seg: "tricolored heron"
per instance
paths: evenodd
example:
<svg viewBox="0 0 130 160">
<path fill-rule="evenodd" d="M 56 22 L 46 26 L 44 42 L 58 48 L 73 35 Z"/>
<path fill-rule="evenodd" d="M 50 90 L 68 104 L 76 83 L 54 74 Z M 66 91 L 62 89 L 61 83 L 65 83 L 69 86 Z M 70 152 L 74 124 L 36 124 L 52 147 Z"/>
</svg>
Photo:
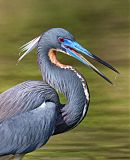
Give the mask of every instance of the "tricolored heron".
<svg viewBox="0 0 130 160">
<path fill-rule="evenodd" d="M 79 53 L 81 53 L 97 61 L 118 73 L 118 71 L 109 64 L 99 58 L 88 51 L 75 41 L 74 36 L 64 29 L 60 28 L 53 28 L 23 46 L 21 50 L 26 52 L 19 58 L 19 61 L 26 55 L 32 51 L 37 46 L 38 61 L 41 72 L 42 73 L 43 81 L 27 81 L 17 85 L 10 89 L 0 95 L 0 155 L 2 156 L 11 155 L 9 154 L 15 155 L 17 160 L 22 159 L 23 155 L 36 149 L 44 145 L 52 135 L 53 135 L 65 132 L 77 126 L 84 118 L 86 114 L 88 109 L 89 101 L 90 97 L 86 81 L 80 73 L 71 66 L 62 64 L 57 60 L 56 56 L 59 52 L 64 53 L 73 57 L 80 61 L 86 65 L 97 73 L 107 81 L 110 83 L 112 82 L 101 72 L 86 59 Z M 54 90 L 56 89 L 61 92 L 66 96 L 67 100 L 67 104 L 61 104 L 57 92 Z"/>
</svg>

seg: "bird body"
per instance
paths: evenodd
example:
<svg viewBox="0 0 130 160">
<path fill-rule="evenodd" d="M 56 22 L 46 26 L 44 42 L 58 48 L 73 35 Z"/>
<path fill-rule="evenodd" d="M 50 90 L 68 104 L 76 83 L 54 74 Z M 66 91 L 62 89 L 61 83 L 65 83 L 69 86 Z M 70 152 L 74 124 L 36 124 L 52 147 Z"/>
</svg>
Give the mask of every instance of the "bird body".
<svg viewBox="0 0 130 160">
<path fill-rule="evenodd" d="M 67 54 L 77 59 L 86 65 L 97 73 L 106 80 L 111 83 L 111 81 L 101 72 L 83 57 L 79 52 L 84 54 L 105 65 L 116 72 L 119 72 L 109 64 L 89 52 L 75 41 L 74 37 L 70 33 L 64 29 L 60 28 L 54 28 L 49 30 L 40 36 L 29 42 L 22 47 L 22 51 L 26 51 L 19 59 L 19 61 L 33 49 L 37 46 L 38 61 L 39 67 L 41 71 L 43 81 L 26 81 L 16 86 L 1 94 L 0 95 L 0 155 L 8 155 L 12 154 L 17 156 L 18 153 L 18 159 L 22 158 L 24 154 L 32 151 L 40 147 L 45 144 L 52 134 L 53 135 L 63 133 L 77 126 L 84 118 L 88 110 L 89 103 L 90 97 L 89 92 L 85 78 L 75 69 L 69 65 L 62 64 L 58 61 L 56 56 L 59 52 Z M 63 93 L 67 99 L 67 104 L 61 104 L 59 98 L 58 94 L 56 90 Z"/>
<path fill-rule="evenodd" d="M 50 102 L 43 102 L 43 104 L 38 107 L 37 108 L 27 112 L 21 114 L 10 118 L 6 120 L 2 123 L 0 125 L 0 143 L 3 145 L 0 145 L 0 155 L 15 154 L 24 154 L 32 151 L 40 147 L 46 143 L 52 134 L 53 134 L 55 125 L 56 117 L 56 106 L 54 103 Z"/>
<path fill-rule="evenodd" d="M 57 106 L 59 103 L 59 98 L 57 92 L 51 87 L 46 83 L 43 81 L 35 81 L 29 80 L 15 86 L 4 92 L 0 94 L 0 122 L 2 122 L 12 117 L 20 114 L 26 112 L 30 111 L 38 107 L 44 102 L 45 102 L 49 101 L 55 103 Z"/>
</svg>

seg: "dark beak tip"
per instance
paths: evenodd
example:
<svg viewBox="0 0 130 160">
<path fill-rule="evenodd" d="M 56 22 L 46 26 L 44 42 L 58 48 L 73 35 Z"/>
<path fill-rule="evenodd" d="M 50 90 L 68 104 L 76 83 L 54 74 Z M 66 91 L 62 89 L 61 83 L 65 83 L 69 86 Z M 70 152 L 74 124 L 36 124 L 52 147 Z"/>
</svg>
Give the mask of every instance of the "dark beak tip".
<svg viewBox="0 0 130 160">
<path fill-rule="evenodd" d="M 112 81 L 111 83 L 110 81 L 110 85 L 113 85 Z"/>
<path fill-rule="evenodd" d="M 113 68 L 113 72 L 114 70 L 117 74 L 121 74 L 120 73 L 117 69 Z"/>
<path fill-rule="evenodd" d="M 107 80 L 110 85 L 113 85 L 113 82 L 109 80 Z"/>
<path fill-rule="evenodd" d="M 117 71 L 118 74 L 121 74 L 119 73 L 121 72 Z"/>
</svg>

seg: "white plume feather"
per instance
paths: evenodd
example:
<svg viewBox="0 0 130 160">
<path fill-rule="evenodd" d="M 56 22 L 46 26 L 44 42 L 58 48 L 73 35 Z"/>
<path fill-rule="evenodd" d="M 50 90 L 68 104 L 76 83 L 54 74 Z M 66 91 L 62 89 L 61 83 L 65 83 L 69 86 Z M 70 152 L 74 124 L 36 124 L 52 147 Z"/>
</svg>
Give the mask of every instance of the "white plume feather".
<svg viewBox="0 0 130 160">
<path fill-rule="evenodd" d="M 40 35 L 39 37 L 37 37 L 29 42 L 20 47 L 20 51 L 19 56 L 20 54 L 20 53 L 24 52 L 22 56 L 18 59 L 18 63 L 20 61 L 29 53 L 35 48 L 37 47 L 39 39 L 40 39 Z"/>
</svg>

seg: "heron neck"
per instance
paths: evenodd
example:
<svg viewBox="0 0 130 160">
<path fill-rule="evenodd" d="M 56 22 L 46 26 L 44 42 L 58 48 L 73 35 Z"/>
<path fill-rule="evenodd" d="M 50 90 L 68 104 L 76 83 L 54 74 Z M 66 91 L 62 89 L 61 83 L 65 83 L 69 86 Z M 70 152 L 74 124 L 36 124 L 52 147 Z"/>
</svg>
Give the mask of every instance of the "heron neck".
<svg viewBox="0 0 130 160">
<path fill-rule="evenodd" d="M 47 48 L 46 51 L 44 46 L 44 49 L 39 47 L 38 50 L 38 60 L 42 74 L 43 80 L 45 81 L 54 88 L 65 95 L 67 99 L 67 104 L 65 104 L 63 108 L 62 106 L 60 109 L 61 114 L 57 122 L 57 128 L 60 127 L 60 133 L 61 131 L 61 125 L 63 128 L 63 132 L 75 126 L 81 122 L 81 121 L 85 116 L 88 109 L 89 99 L 89 94 L 86 82 L 84 78 L 74 69 L 72 67 L 68 68 L 61 68 L 57 66 L 54 64 L 52 64 L 47 53 Z M 63 126 L 63 122 L 65 123 Z"/>
</svg>

